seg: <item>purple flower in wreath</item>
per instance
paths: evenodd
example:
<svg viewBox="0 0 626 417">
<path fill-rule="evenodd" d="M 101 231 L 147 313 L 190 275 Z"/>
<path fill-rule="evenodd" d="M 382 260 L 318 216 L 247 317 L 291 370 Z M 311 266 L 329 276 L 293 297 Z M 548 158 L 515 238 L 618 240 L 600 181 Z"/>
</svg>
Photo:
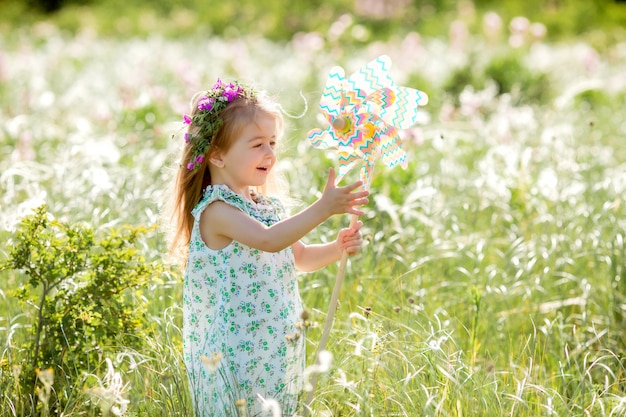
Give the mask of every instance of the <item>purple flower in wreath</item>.
<svg viewBox="0 0 626 417">
<path fill-rule="evenodd" d="M 213 90 L 217 90 L 222 89 L 224 85 L 220 78 L 217 78 L 216 82 L 213 87 Z"/>
<path fill-rule="evenodd" d="M 205 111 L 211 111 L 213 107 L 214 102 L 214 98 L 210 97 L 204 96 L 198 101 L 198 110 Z"/>
<path fill-rule="evenodd" d="M 226 101 L 231 102 L 238 97 L 239 92 L 237 87 L 231 84 L 224 89 L 223 96 L 228 100 Z"/>
<path fill-rule="evenodd" d="M 214 84 L 212 89 L 201 95 L 196 104 L 196 109 L 194 109 L 193 117 L 186 114 L 183 117 L 185 124 L 191 125 L 199 131 L 193 134 L 189 132 L 184 135 L 185 143 L 192 148 L 191 157 L 187 164 L 185 165 L 187 169 L 192 170 L 202 167 L 206 157 L 207 150 L 210 148 L 213 137 L 222 124 L 221 113 L 229 104 L 239 98 L 252 99 L 256 97 L 256 92 L 250 87 L 241 85 L 237 82 L 233 83 L 224 83 L 219 77 Z"/>
</svg>

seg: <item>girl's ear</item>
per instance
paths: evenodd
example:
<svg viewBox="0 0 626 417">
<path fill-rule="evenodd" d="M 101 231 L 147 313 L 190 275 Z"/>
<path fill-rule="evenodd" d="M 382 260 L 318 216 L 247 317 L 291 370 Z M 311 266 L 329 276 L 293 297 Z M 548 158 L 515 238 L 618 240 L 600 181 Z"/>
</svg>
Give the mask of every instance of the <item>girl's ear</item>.
<svg viewBox="0 0 626 417">
<path fill-rule="evenodd" d="M 221 168 L 225 165 L 224 164 L 222 153 L 219 149 L 214 149 L 209 152 L 209 159 L 208 157 L 209 162 L 218 167 Z"/>
</svg>

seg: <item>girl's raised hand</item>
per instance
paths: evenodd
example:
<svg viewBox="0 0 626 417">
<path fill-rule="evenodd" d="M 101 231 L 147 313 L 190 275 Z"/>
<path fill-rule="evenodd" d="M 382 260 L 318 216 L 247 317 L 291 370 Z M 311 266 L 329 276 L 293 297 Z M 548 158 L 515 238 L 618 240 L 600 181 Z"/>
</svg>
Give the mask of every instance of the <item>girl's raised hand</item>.
<svg viewBox="0 0 626 417">
<path fill-rule="evenodd" d="M 358 181 L 342 187 L 337 187 L 335 184 L 336 177 L 334 168 L 330 168 L 328 178 L 320 202 L 328 210 L 330 215 L 347 213 L 362 216 L 364 212 L 355 207 L 367 204 L 368 200 L 369 191 L 356 190 L 362 185 L 362 181 Z"/>
</svg>

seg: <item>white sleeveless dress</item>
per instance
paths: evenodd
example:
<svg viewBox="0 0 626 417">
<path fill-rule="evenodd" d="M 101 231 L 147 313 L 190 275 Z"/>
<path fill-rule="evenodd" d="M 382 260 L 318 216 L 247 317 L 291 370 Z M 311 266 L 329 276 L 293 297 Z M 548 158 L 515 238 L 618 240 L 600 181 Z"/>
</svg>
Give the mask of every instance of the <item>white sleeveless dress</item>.
<svg viewBox="0 0 626 417">
<path fill-rule="evenodd" d="M 199 219 L 206 207 L 214 201 L 222 201 L 246 213 L 260 222 L 269 226 L 284 217 L 284 211 L 278 199 L 259 196 L 256 203 L 249 202 L 223 184 L 206 187 L 202 199 L 193 210 L 194 221 L 184 281 L 183 331 L 184 355 L 193 402 L 197 417 L 215 417 L 238 416 L 236 404 L 246 399 L 248 417 L 265 416 L 257 396 L 278 401 L 285 416 L 290 416 L 296 411 L 298 396 L 301 389 L 305 357 L 305 338 L 297 324 L 303 309 L 297 281 L 292 248 L 273 253 L 261 251 L 234 241 L 223 249 L 213 250 L 207 247 L 200 236 Z"/>
</svg>

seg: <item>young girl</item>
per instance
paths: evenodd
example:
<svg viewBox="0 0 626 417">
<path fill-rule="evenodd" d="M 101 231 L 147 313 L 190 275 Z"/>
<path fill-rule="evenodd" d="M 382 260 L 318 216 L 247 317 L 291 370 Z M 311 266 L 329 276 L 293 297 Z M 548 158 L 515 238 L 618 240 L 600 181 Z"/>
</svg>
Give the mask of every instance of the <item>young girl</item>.
<svg viewBox="0 0 626 417">
<path fill-rule="evenodd" d="M 184 288 L 184 352 L 191 392 L 196 414 L 201 417 L 239 415 L 263 416 L 262 401 L 271 399 L 279 402 L 284 416 L 291 416 L 296 410 L 304 367 L 305 341 L 298 326 L 303 309 L 299 294 L 295 269 L 312 272 L 340 259 L 343 252 L 353 254 L 361 248 L 360 221 L 354 228 L 340 230 L 336 240 L 328 244 L 306 245 L 299 240 L 332 215 L 346 213 L 362 215 L 358 207 L 366 203 L 368 192 L 359 190 L 360 181 L 340 188 L 335 185 L 335 174 L 331 168 L 322 196 L 313 204 L 294 216 L 287 218 L 279 199 L 265 195 L 265 189 L 276 162 L 275 147 L 282 133 L 283 121 L 279 108 L 264 95 L 240 83 L 226 84 L 219 79 L 210 91 L 193 98 L 191 115 L 183 117 L 188 128 L 174 195 L 174 218 L 177 226 L 173 247 L 187 248 Z"/>
</svg>

